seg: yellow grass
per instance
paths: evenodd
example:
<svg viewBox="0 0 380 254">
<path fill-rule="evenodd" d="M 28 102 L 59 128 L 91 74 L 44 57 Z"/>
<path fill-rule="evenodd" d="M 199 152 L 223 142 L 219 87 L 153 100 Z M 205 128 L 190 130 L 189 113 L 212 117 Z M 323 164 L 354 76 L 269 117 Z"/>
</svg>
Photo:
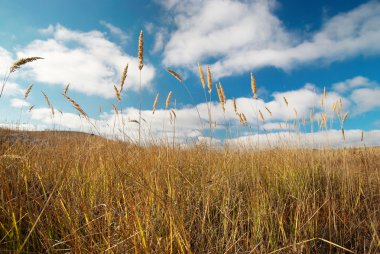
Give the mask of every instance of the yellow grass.
<svg viewBox="0 0 380 254">
<path fill-rule="evenodd" d="M 100 137 L 79 133 L 57 132 L 17 133 L 1 129 L 0 166 L 0 252 L 49 252 L 98 253 L 108 250 L 115 253 L 260 253 L 272 252 L 287 253 L 333 253 L 349 251 L 360 253 L 379 253 L 380 153 L 378 148 L 332 150 L 278 149 L 263 151 L 213 150 L 203 146 L 185 149 L 173 149 L 163 146 L 144 148 L 120 142 L 108 141 Z M 15 136 L 20 136 L 19 142 L 8 142 Z"/>
</svg>

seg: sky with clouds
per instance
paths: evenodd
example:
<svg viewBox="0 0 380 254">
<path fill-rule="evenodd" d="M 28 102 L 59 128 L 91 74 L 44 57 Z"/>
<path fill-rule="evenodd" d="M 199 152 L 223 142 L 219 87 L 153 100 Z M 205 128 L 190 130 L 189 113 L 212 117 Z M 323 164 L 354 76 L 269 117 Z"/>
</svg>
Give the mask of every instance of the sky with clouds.
<svg viewBox="0 0 380 254">
<path fill-rule="evenodd" d="M 10 76 L 0 100 L 0 126 L 19 127 L 30 129 L 55 129 L 88 131 L 135 141 L 138 136 L 139 105 L 141 96 L 142 114 L 141 128 L 146 142 L 171 140 L 175 132 L 177 142 L 209 142 L 209 112 L 212 112 L 213 142 L 232 144 L 240 143 L 270 146 L 278 143 L 308 145 L 312 143 L 349 146 L 362 145 L 362 132 L 366 145 L 380 145 L 380 1 L 339 0 L 335 1 L 265 0 L 161 0 L 123 1 L 119 0 L 101 1 L 10 1 L 0 0 L 0 73 L 4 76 L 17 58 L 36 56 L 45 58 L 24 66 Z M 210 96 L 203 88 L 198 73 L 198 62 L 206 73 L 207 65 L 211 69 L 214 88 Z M 144 31 L 144 65 L 140 76 L 137 53 L 139 32 Z M 79 114 L 61 93 L 69 82 L 68 96 L 78 102 L 88 116 L 88 120 Z M 129 67 L 120 103 L 115 96 L 114 85 L 118 86 L 126 63 Z M 220 81 L 226 94 L 225 113 L 220 105 L 215 87 Z M 257 82 L 258 99 L 254 100 L 250 83 L 251 71 Z M 242 125 L 233 107 L 235 97 L 238 111 L 246 116 L 248 124 Z M 173 69 L 185 79 L 181 84 L 164 69 Z M 350 112 L 344 124 L 346 141 L 342 140 L 341 119 L 346 112 Z M 338 117 L 332 108 L 342 101 L 342 115 Z M 317 127 L 325 113 L 328 120 L 325 128 Z M 47 94 L 54 109 L 54 116 L 42 93 Z M 156 112 L 152 114 L 152 104 L 159 93 Z M 171 90 L 172 94 L 170 105 L 166 108 L 166 97 Z M 30 83 L 34 86 L 25 100 L 24 95 Z M 326 96 L 321 104 L 324 88 L 326 88 Z M 310 120 L 310 111 L 314 117 Z"/>
</svg>

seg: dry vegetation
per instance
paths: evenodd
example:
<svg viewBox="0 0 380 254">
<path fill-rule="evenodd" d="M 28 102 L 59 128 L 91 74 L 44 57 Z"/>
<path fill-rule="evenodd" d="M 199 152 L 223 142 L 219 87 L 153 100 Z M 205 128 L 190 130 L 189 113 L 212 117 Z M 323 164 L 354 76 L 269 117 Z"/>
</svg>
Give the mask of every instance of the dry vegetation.
<svg viewBox="0 0 380 254">
<path fill-rule="evenodd" d="M 106 250 L 115 253 L 264 253 L 277 250 L 281 253 L 335 253 L 339 252 L 374 253 L 379 252 L 380 167 L 380 154 L 377 148 L 335 150 L 280 150 L 258 151 L 212 150 L 204 146 L 180 150 L 162 146 L 145 148 L 107 140 L 86 134 L 53 132 L 27 133 L 18 142 L 8 142 L 3 138 L 13 136 L 12 132 L 3 130 L 0 165 L 0 253 L 19 251 L 39 253 L 48 252 L 100 253 Z"/>
<path fill-rule="evenodd" d="M 55 253 L 247 253 L 380 253 L 380 148 L 334 149 L 283 149 L 257 150 L 220 148 L 216 149 L 204 144 L 185 148 L 167 144 L 140 147 L 141 99 L 140 99 L 139 130 L 139 139 L 135 144 L 108 140 L 95 135 L 67 132 L 22 132 L 0 129 L 0 252 Z M 210 67 L 207 68 L 207 87 L 202 68 L 198 65 L 206 102 L 210 103 L 213 86 Z M 90 121 L 88 115 L 78 103 L 67 95 L 69 85 L 62 91 L 64 96 L 80 114 Z M 342 99 L 334 104 L 344 138 L 343 125 L 349 113 L 342 113 Z M 24 64 L 41 59 L 34 57 L 18 60 L 11 68 L 2 86 L 3 90 L 9 75 Z M 118 101 L 122 100 L 121 94 L 128 69 L 126 64 L 120 82 L 120 88 L 114 86 L 115 94 Z M 143 34 L 141 31 L 138 51 L 140 76 L 143 66 Z M 227 100 L 220 82 L 216 87 L 223 112 Z M 248 125 L 246 116 L 238 110 L 234 99 L 234 112 L 243 125 Z M 254 101 L 258 98 L 255 78 L 251 72 L 251 87 Z M 192 98 L 181 76 L 171 69 L 166 70 L 182 84 Z M 317 126 L 322 128 L 327 126 L 327 114 L 322 113 Z M 211 134 L 213 123 L 211 107 L 207 106 Z M 47 95 L 43 94 L 53 116 L 55 110 Z M 264 122 L 263 111 L 272 114 L 269 108 L 256 110 Z M 169 108 L 171 92 L 167 95 L 165 108 Z M 157 106 L 158 94 L 153 104 L 153 113 Z M 30 84 L 24 97 L 28 96 L 32 88 Z M 314 121 L 314 113 L 310 114 L 310 122 Z M 288 101 L 284 96 L 284 106 L 288 106 Z M 322 106 L 327 95 L 324 90 Z M 175 116 L 174 108 L 171 113 Z"/>
</svg>

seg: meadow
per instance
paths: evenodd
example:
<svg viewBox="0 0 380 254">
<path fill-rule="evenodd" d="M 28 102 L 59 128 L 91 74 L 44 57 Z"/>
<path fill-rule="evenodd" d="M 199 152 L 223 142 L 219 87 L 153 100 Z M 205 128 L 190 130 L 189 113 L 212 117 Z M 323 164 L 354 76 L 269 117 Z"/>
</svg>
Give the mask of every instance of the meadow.
<svg viewBox="0 0 380 254">
<path fill-rule="evenodd" d="M 376 147 L 364 147 L 335 149 L 324 147 L 318 149 L 282 147 L 266 149 L 215 147 L 208 143 L 180 146 L 170 142 L 142 146 L 139 139 L 134 142 L 126 142 L 86 133 L 58 131 L 20 131 L 0 128 L 0 253 L 238 253 L 380 253 L 380 149 Z M 206 79 L 200 67 L 200 79 L 206 94 L 212 88 L 211 71 L 207 68 Z M 90 121 L 86 113 L 77 101 L 69 97 L 67 87 L 62 94 L 82 116 Z M 334 110 L 341 125 L 342 139 L 344 135 L 343 124 L 347 117 L 337 100 Z M 18 60 L 11 68 L 9 75 L 25 64 L 39 59 L 35 57 Z M 119 101 L 128 66 L 124 69 L 119 88 L 115 86 L 115 96 Z M 217 91 L 222 109 L 227 101 L 222 87 L 219 83 Z M 140 35 L 139 52 L 139 70 L 143 69 L 143 39 Z M 246 116 L 235 109 L 236 114 L 242 125 L 247 124 Z M 253 100 L 257 98 L 256 83 L 251 73 Z M 320 127 L 326 126 L 328 116 L 322 114 L 318 123 Z M 168 68 L 169 73 L 182 82 L 181 76 Z M 46 101 L 54 114 L 49 98 L 45 96 Z M 31 87 L 26 92 L 25 99 L 31 91 Z M 212 115 L 209 111 L 210 127 Z M 154 100 L 153 112 L 157 104 Z"/>
</svg>

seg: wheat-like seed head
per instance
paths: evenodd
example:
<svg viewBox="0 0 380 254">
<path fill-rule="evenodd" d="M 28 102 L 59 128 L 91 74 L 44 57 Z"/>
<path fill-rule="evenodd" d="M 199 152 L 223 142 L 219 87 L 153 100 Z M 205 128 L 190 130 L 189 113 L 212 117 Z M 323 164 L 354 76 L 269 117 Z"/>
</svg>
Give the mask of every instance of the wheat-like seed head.
<svg viewBox="0 0 380 254">
<path fill-rule="evenodd" d="M 207 75 L 208 91 L 210 95 L 212 91 L 212 77 L 210 68 L 208 65 L 207 70 Z"/>
<path fill-rule="evenodd" d="M 119 112 L 117 108 L 114 104 L 111 104 L 111 105 L 113 108 L 116 114 L 117 116 Z"/>
<path fill-rule="evenodd" d="M 225 98 L 223 89 L 221 83 L 218 84 L 220 85 L 216 85 L 216 87 L 219 99 L 223 112 L 225 112 Z"/>
<path fill-rule="evenodd" d="M 253 95 L 253 98 L 256 99 L 257 99 L 257 88 L 255 79 L 252 72 L 250 73 L 251 77 L 251 87 Z"/>
<path fill-rule="evenodd" d="M 341 129 L 343 140 L 345 140 L 345 132 L 344 128 Z"/>
<path fill-rule="evenodd" d="M 27 58 L 22 58 L 15 61 L 10 68 L 10 73 L 12 73 L 16 71 L 18 69 L 23 65 L 27 64 L 27 63 L 35 61 L 40 59 L 44 59 L 40 57 L 29 57 Z"/>
<path fill-rule="evenodd" d="M 172 113 L 174 117 L 174 120 L 176 118 L 176 114 L 174 110 L 171 110 Z"/>
<path fill-rule="evenodd" d="M 349 112 L 346 112 L 344 116 L 343 115 L 343 119 L 342 123 L 343 125 L 346 120 L 348 116 Z"/>
<path fill-rule="evenodd" d="M 260 109 L 259 112 L 261 118 L 263 122 L 265 121 L 264 117 Z"/>
<path fill-rule="evenodd" d="M 33 84 L 30 84 L 27 89 L 24 95 L 24 99 L 26 99 L 31 91 L 31 90 L 33 86 Z"/>
<path fill-rule="evenodd" d="M 170 91 L 167 96 L 166 102 L 165 105 L 165 109 L 168 109 L 169 106 L 172 93 L 172 91 Z"/>
<path fill-rule="evenodd" d="M 297 118 L 298 117 L 298 113 L 296 109 L 294 107 L 293 109 L 295 114 L 295 118 Z"/>
<path fill-rule="evenodd" d="M 142 70 L 143 66 L 143 58 L 144 46 L 143 31 L 140 32 L 138 47 L 138 54 L 139 66 L 138 66 L 140 71 Z"/>
<path fill-rule="evenodd" d="M 54 117 L 54 110 L 53 106 L 50 101 L 48 96 L 43 92 L 41 91 L 47 103 L 47 104 L 51 111 L 52 116 Z"/>
<path fill-rule="evenodd" d="M 361 131 L 361 142 L 363 142 L 364 138 L 364 131 Z"/>
<path fill-rule="evenodd" d="M 200 78 L 203 89 L 205 89 L 205 79 L 203 71 L 201 66 L 198 62 L 198 66 L 199 74 Z"/>
<path fill-rule="evenodd" d="M 115 86 L 117 85 L 114 85 L 114 89 L 116 97 L 119 102 L 121 101 L 120 93 L 117 87 Z"/>
<path fill-rule="evenodd" d="M 166 68 L 166 71 L 172 75 L 174 77 L 180 82 L 184 81 L 183 80 L 181 76 L 179 74 L 172 70 L 168 68 Z"/>
<path fill-rule="evenodd" d="M 241 114 L 238 114 L 240 121 L 241 124 L 246 125 L 248 124 L 247 119 L 244 113 L 239 113 Z"/>
<path fill-rule="evenodd" d="M 326 98 L 326 87 L 324 87 L 324 92 L 323 95 L 324 93 L 324 98 Z"/>
<path fill-rule="evenodd" d="M 29 107 L 28 111 L 31 112 L 35 105 L 33 105 Z"/>
<path fill-rule="evenodd" d="M 283 98 L 285 102 L 286 106 L 288 106 L 288 102 L 286 98 L 287 97 L 283 97 Z"/>
<path fill-rule="evenodd" d="M 64 94 L 62 94 L 72 105 L 79 113 L 80 114 L 84 116 L 84 117 L 88 119 L 89 117 L 87 113 L 85 112 L 77 102 L 68 96 Z"/>
<path fill-rule="evenodd" d="M 268 107 L 265 107 L 268 112 L 270 115 L 271 116 L 272 116 L 272 112 L 270 111 Z"/>
<path fill-rule="evenodd" d="M 123 71 L 120 81 L 120 93 L 122 92 L 126 77 L 127 77 L 128 65 L 127 63 Z"/>
<path fill-rule="evenodd" d="M 154 101 L 153 106 L 152 114 L 153 113 L 154 115 L 157 106 L 159 95 L 159 93 L 157 93 L 157 94 Z"/>
<path fill-rule="evenodd" d="M 321 114 L 321 120 L 320 127 L 325 127 L 327 124 L 327 115 L 328 114 L 325 113 Z"/>
<path fill-rule="evenodd" d="M 235 113 L 237 114 L 237 107 L 236 100 L 237 99 L 233 98 L 233 108 Z"/>
<path fill-rule="evenodd" d="M 63 94 L 66 95 L 67 95 L 68 90 L 70 85 L 70 83 L 68 83 L 65 87 Z"/>
<path fill-rule="evenodd" d="M 324 105 L 324 97 L 321 97 L 321 106 L 323 109 Z"/>
</svg>

